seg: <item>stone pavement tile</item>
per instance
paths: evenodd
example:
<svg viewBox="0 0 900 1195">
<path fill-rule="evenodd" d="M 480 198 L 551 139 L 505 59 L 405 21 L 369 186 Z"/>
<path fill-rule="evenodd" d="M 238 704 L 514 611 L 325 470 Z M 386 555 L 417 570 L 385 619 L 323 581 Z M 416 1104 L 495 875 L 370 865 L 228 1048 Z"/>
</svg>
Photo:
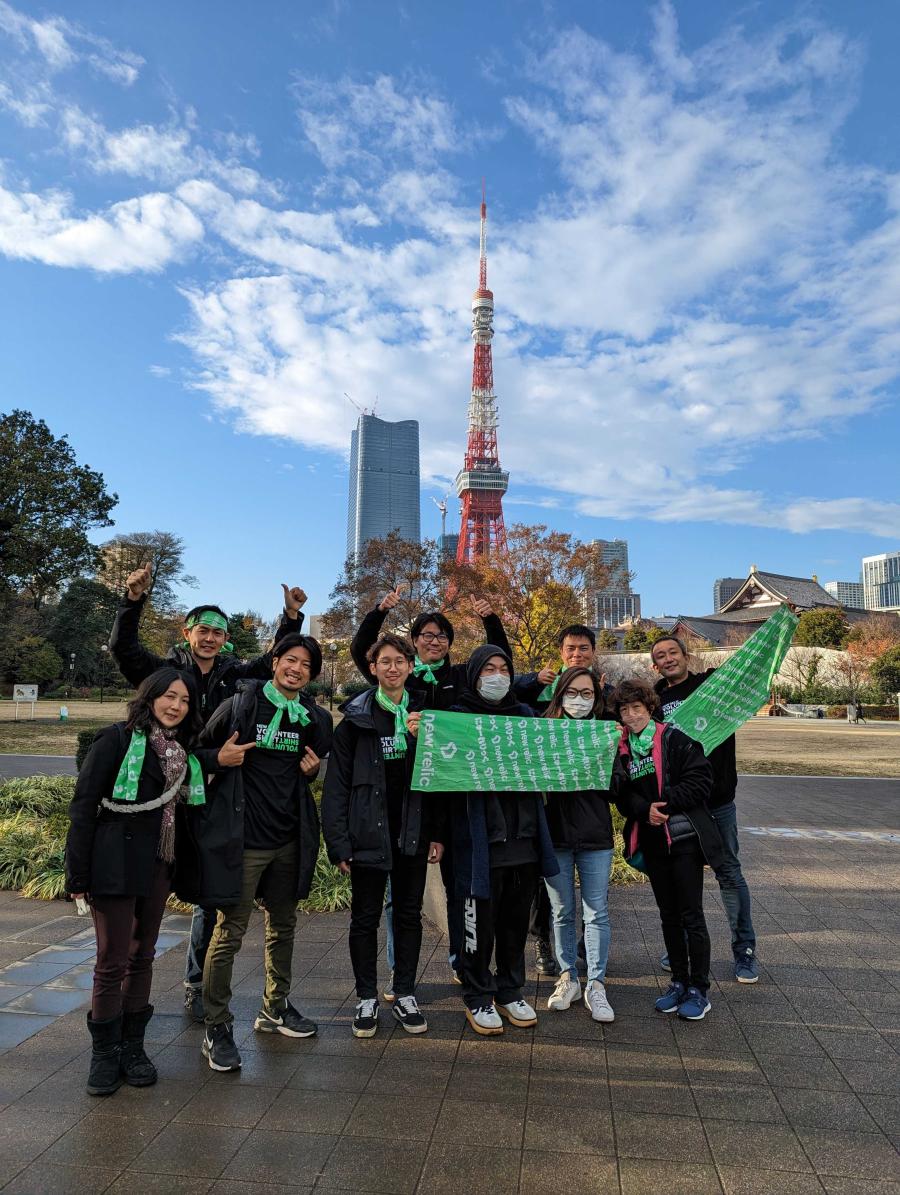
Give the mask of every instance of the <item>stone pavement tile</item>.
<svg viewBox="0 0 900 1195">
<path fill-rule="evenodd" d="M 843 1058 L 878 1060 L 896 1058 L 896 1053 L 880 1033 L 874 1030 L 815 1028 L 815 1035 L 821 1044 L 833 1059 L 845 1059 Z"/>
<path fill-rule="evenodd" d="M 37 987 L 9 1002 L 5 1006 L 5 1010 L 11 1012 L 22 1012 L 46 1014 L 56 1016 L 90 1004 L 91 996 L 89 992 L 77 990 L 54 990 L 44 987 Z"/>
<path fill-rule="evenodd" d="M 778 963 L 766 960 L 765 965 L 768 974 L 776 985 L 799 986 L 830 989 L 836 986 L 832 979 L 833 969 L 823 970 L 813 966 L 805 966 L 794 963 Z M 792 945 L 791 949 L 796 951 L 796 946 Z M 765 958 L 762 946 L 761 952 Z"/>
<path fill-rule="evenodd" d="M 824 1091 L 783 1088 L 776 1090 L 776 1095 L 790 1122 L 794 1127 L 855 1130 L 863 1132 L 877 1132 L 877 1126 L 861 1101 L 854 1093 L 841 1091 Z"/>
<path fill-rule="evenodd" d="M 456 1063 L 453 1067 L 445 1092 L 445 1099 L 470 1100 L 480 1103 L 503 1101 L 524 1105 L 528 1093 L 527 1072 L 516 1068 L 492 1069 L 478 1063 Z"/>
<path fill-rule="evenodd" d="M 593 1021 L 582 1004 L 574 1005 L 570 1010 L 561 1012 L 546 1009 L 546 999 L 542 999 L 536 1010 L 538 1014 L 538 1023 L 533 1032 L 534 1041 L 551 1042 L 568 1041 L 603 1042 L 603 1030 L 600 1024 Z"/>
<path fill-rule="evenodd" d="M 71 968 L 71 964 L 64 962 L 55 963 L 41 960 L 36 963 L 27 958 L 6 966 L 0 974 L 4 983 L 33 986 L 45 983 L 56 978 Z"/>
<path fill-rule="evenodd" d="M 692 1083 L 692 1089 L 701 1117 L 705 1119 L 773 1123 L 785 1123 L 785 1115 L 774 1094 L 769 1088 L 760 1085 Z"/>
<path fill-rule="evenodd" d="M 289 1087 L 306 1089 L 359 1092 L 365 1088 L 371 1077 L 377 1064 L 377 1058 L 341 1058 L 322 1056 L 305 1057 L 288 1082 Z"/>
<path fill-rule="evenodd" d="M 17 985 L 0 983 L 0 1007 L 4 1007 L 17 998 L 33 990 L 30 985 Z"/>
<path fill-rule="evenodd" d="M 683 1115 L 694 1116 L 698 1114 L 690 1085 L 686 1082 L 672 1082 L 661 1080 L 639 1079 L 635 1080 L 615 1079 L 610 1082 L 610 1094 L 613 1107 L 621 1111 L 654 1112 L 660 1115 Z"/>
<path fill-rule="evenodd" d="M 738 1054 L 695 1054 L 689 1051 L 690 1041 L 682 1049 L 682 1062 L 685 1076 L 693 1083 L 734 1083 L 750 1085 L 765 1085 L 767 1080 L 755 1057 L 742 1052 Z"/>
<path fill-rule="evenodd" d="M 421 1177 L 419 1190 L 430 1195 L 458 1195 L 461 1191 L 469 1195 L 514 1195 L 518 1190 L 521 1153 L 518 1149 L 491 1148 L 480 1146 L 462 1150 L 458 1142 L 435 1142 L 429 1151 Z"/>
<path fill-rule="evenodd" d="M 82 964 L 94 961 L 96 952 L 94 942 L 87 942 L 82 944 L 76 944 L 66 943 L 48 946 L 29 956 L 31 961 L 38 962 L 65 963 L 71 965 Z"/>
<path fill-rule="evenodd" d="M 526 1150 L 553 1151 L 564 1145 L 567 1152 L 574 1154 L 604 1154 L 614 1158 L 616 1152 L 611 1109 L 599 1105 L 588 1110 L 575 1105 L 561 1106 L 533 1103 L 527 1108 L 524 1145 Z"/>
<path fill-rule="evenodd" d="M 728 1166 L 719 1165 L 719 1173 L 726 1195 L 822 1195 L 824 1189 L 818 1176 L 812 1173 L 806 1174 L 784 1171 L 762 1170 L 756 1167 Z"/>
<path fill-rule="evenodd" d="M 208 1190 L 210 1195 L 312 1195 L 313 1187 L 304 1185 L 296 1185 L 283 1182 L 276 1184 L 263 1183 L 226 1179 L 221 1179 L 212 1183 Z"/>
<path fill-rule="evenodd" d="M 0 1052 L 11 1049 L 26 1039 L 52 1023 L 55 1018 L 50 1015 L 42 1015 L 24 1012 L 19 1013 L 11 1011 L 6 1007 L 0 1007 Z"/>
<path fill-rule="evenodd" d="M 472 1145 L 520 1148 L 523 1138 L 525 1119 L 525 1103 L 497 1102 L 493 1103 L 446 1099 L 442 1102 L 433 1137 L 437 1141 L 464 1141 Z"/>
<path fill-rule="evenodd" d="M 881 1180 L 900 1181 L 900 1158 L 897 1151 L 883 1135 L 826 1129 L 804 1129 L 798 1129 L 798 1134 L 817 1173 L 829 1176 Z"/>
<path fill-rule="evenodd" d="M 630 1015 L 622 1015 L 616 1007 L 616 1018 L 614 1022 L 603 1026 L 604 1041 L 611 1043 L 656 1045 L 669 1046 L 674 1043 L 672 1017 L 657 1014 L 653 1019 Z"/>
<path fill-rule="evenodd" d="M 174 1175 L 164 1174 L 156 1175 L 125 1169 L 108 1189 L 111 1195 L 133 1195 L 136 1190 L 142 1195 L 205 1195 L 210 1190 L 213 1180 L 206 1178 L 188 1178 L 182 1175 Z"/>
<path fill-rule="evenodd" d="M 455 1061 L 462 1065 L 475 1064 L 501 1068 L 511 1067 L 527 1070 L 531 1062 L 532 1050 L 539 1048 L 536 1041 L 533 1047 L 529 1034 L 506 1031 L 501 1037 L 484 1037 L 473 1034 L 468 1035 L 457 1043 Z M 552 1042 L 550 1049 L 567 1049 Z M 574 1042 L 569 1050 L 581 1049 L 581 1042 L 576 1047 Z M 412 1039 L 411 1046 L 415 1048 L 416 1040 Z"/>
<path fill-rule="evenodd" d="M 879 1058 L 876 1063 L 868 1059 L 840 1058 L 836 1064 L 852 1088 L 859 1093 L 884 1094 L 895 1094 L 900 1088 L 900 1055 L 893 1058 Z"/>
<path fill-rule="evenodd" d="M 698 1117 L 676 1116 L 661 1117 L 651 1114 L 636 1113 L 616 1107 L 614 1114 L 617 1150 L 620 1158 L 639 1158 L 691 1162 L 706 1164 L 712 1162 L 702 1123 Z"/>
<path fill-rule="evenodd" d="M 811 1031 L 802 1025 L 776 1024 L 746 1025 L 743 1032 L 754 1053 L 784 1054 L 799 1057 L 807 1056 L 815 1058 L 823 1057 L 824 1053 L 822 1046 Z"/>
<path fill-rule="evenodd" d="M 78 1113 L 83 1116 L 92 1111 L 98 1101 L 87 1094 L 88 1061 L 87 1054 L 84 1058 L 78 1057 L 60 1067 L 20 1097 L 18 1104 L 26 1108 Z"/>
<path fill-rule="evenodd" d="M 356 1092 L 326 1092 L 287 1088 L 276 1093 L 274 1101 L 267 1110 L 258 1127 L 271 1131 L 280 1131 L 338 1135 L 343 1131 L 359 1098 Z"/>
<path fill-rule="evenodd" d="M 443 1095 L 455 1064 L 449 1060 L 429 1063 L 407 1059 L 384 1058 L 375 1065 L 365 1089 L 367 1094 L 379 1094 L 392 1097 L 397 1091 L 403 1091 L 405 1099 L 439 1098 Z M 503 1068 L 513 1074 L 520 1073 L 517 1068 Z"/>
<path fill-rule="evenodd" d="M 359 1098 L 343 1131 L 349 1137 L 385 1138 L 393 1140 L 423 1141 L 427 1143 L 431 1138 L 441 1105 L 440 1098 L 416 1096 L 412 1101 L 407 1101 L 405 1086 L 395 1089 L 394 1098 L 388 1098 L 386 1093 L 371 1094 L 363 1093 Z M 403 1092 L 404 1098 L 396 1098 L 397 1092 Z"/>
<path fill-rule="evenodd" d="M 667 1163 L 661 1160 L 620 1158 L 619 1167 L 622 1195 L 646 1195 L 650 1192 L 665 1191 L 667 1195 L 721 1195 L 722 1187 L 715 1169 L 712 1165 L 696 1164 L 672 1161 Z"/>
<path fill-rule="evenodd" d="M 241 1049 L 242 1065 L 239 1075 L 240 1085 L 256 1085 L 279 1089 L 284 1087 L 295 1077 L 302 1066 L 307 1065 L 307 1060 L 299 1056 L 297 1052 L 284 1055 L 249 1049 Z M 207 1061 L 200 1053 L 200 1045 L 199 1040 L 195 1048 L 197 1055 L 201 1060 L 205 1075 L 213 1077 L 213 1081 L 228 1083 L 232 1078 L 231 1074 L 215 1073 L 209 1068 Z"/>
<path fill-rule="evenodd" d="M 599 1192 L 612 1192 L 618 1189 L 617 1164 L 615 1158 L 584 1154 L 573 1155 L 563 1152 L 540 1151 L 529 1149 L 523 1154 L 519 1189 L 520 1195 L 559 1195 L 559 1191 L 565 1191 L 567 1195 L 595 1195 Z"/>
<path fill-rule="evenodd" d="M 592 1077 L 568 1075 L 564 1073 L 547 1071 L 533 1071 L 527 1084 L 528 1105 L 567 1105 L 573 1108 L 591 1108 L 591 1114 L 605 1114 L 609 1108 L 609 1094 L 607 1084 Z M 515 1091 L 506 1093 L 511 1097 L 525 1092 L 525 1083 L 521 1082 Z M 455 1094 L 457 1098 L 465 1098 L 465 1091 Z M 504 1098 L 503 1093 L 497 1098 Z"/>
<path fill-rule="evenodd" d="M 157 1134 L 158 1126 L 144 1124 L 134 1119 L 100 1118 L 85 1116 L 54 1143 L 43 1157 L 44 1161 L 75 1166 L 91 1166 L 101 1161 L 104 1166 L 119 1170 L 129 1165 Z"/>
<path fill-rule="evenodd" d="M 136 1171 L 212 1179 L 219 1176 L 247 1137 L 251 1130 L 234 1126 L 171 1123 L 160 1131 L 139 1155 L 130 1162 L 129 1169 Z"/>
<path fill-rule="evenodd" d="M 900 1191 L 900 1183 L 887 1181 L 852 1179 L 822 1176 L 821 1180 L 828 1195 L 898 1195 Z"/>
<path fill-rule="evenodd" d="M 417 1061 L 422 1065 L 440 1064 L 449 1066 L 459 1055 L 460 1043 L 458 1038 L 450 1039 L 432 1035 L 429 1018 L 429 1031 L 423 1035 L 413 1035 L 399 1029 L 390 1036 L 382 1039 L 383 1052 L 382 1056 L 386 1062 L 398 1062 Z M 343 1033 L 357 1046 L 357 1051 L 365 1050 L 368 1055 L 367 1048 L 370 1042 L 374 1045 L 379 1039 L 353 1039 L 348 1027 Z M 503 1051 L 504 1058 L 510 1055 L 512 1051 Z M 516 1058 L 512 1057 L 510 1061 L 515 1062 Z"/>
<path fill-rule="evenodd" d="M 149 1127 L 154 1125 L 160 1128 L 171 1121 L 185 1104 L 204 1089 L 203 1084 L 193 1081 L 178 1081 L 168 1080 L 147 1088 L 137 1088 L 124 1084 L 111 1098 L 89 1098 L 89 1115 L 93 1117 L 111 1117 L 122 1120 L 137 1119 Z M 87 1079 L 84 1071 L 83 1080 Z"/>
<path fill-rule="evenodd" d="M 219 1084 L 209 1081 L 202 1087 L 176 1112 L 174 1119 L 176 1123 L 191 1123 L 252 1128 L 263 1118 L 278 1093 L 276 1089 L 258 1086 Z"/>
<path fill-rule="evenodd" d="M 178 1044 L 168 1045 L 153 1053 L 153 1060 L 158 1070 L 161 1080 L 191 1080 L 208 1079 L 210 1070 L 207 1061 L 201 1053 L 199 1039 L 196 1044 L 179 1044 L 185 1039 L 178 1039 Z"/>
<path fill-rule="evenodd" d="M 89 991 L 93 985 L 93 964 L 79 964 L 63 972 L 47 982 L 46 986 L 52 990 L 80 990 Z"/>
<path fill-rule="evenodd" d="M 381 1192 L 387 1195 L 410 1195 L 415 1191 L 427 1152 L 427 1142 L 359 1138 L 341 1138 L 325 1165 L 315 1190 L 337 1189 L 358 1192 Z"/>
<path fill-rule="evenodd" d="M 890 980 L 872 968 L 860 966 L 836 966 L 829 969 L 829 974 L 834 987 L 841 991 L 855 994 L 857 992 L 870 994 L 875 993 L 884 993 L 892 996 L 896 993 L 896 989 Z"/>
<path fill-rule="evenodd" d="M 4 1192 L 10 1195 L 47 1195 L 51 1192 L 55 1195 L 98 1195 L 108 1189 L 119 1173 L 117 1169 L 95 1166 L 70 1166 L 37 1161 L 24 1169 L 9 1183 L 4 1187 Z"/>
<path fill-rule="evenodd" d="M 607 1065 L 610 1079 L 617 1078 L 633 1079 L 637 1078 L 666 1079 L 677 1082 L 686 1080 L 686 1076 L 681 1056 L 675 1046 L 645 1046 L 638 1044 L 621 1044 L 610 1042 L 606 1048 Z"/>
<path fill-rule="evenodd" d="M 298 1056 L 357 1057 L 377 1058 L 381 1056 L 395 1035 L 389 1033 L 381 1032 L 371 1039 L 358 1039 L 353 1037 L 349 1019 L 344 1023 L 336 1023 L 320 1024 L 316 1036 L 306 1039 L 299 1039 L 295 1042 Z M 403 1034 L 404 1039 L 410 1035 Z"/>
<path fill-rule="evenodd" d="M 705 1125 L 710 1144 L 717 1163 L 721 1166 L 733 1165 L 737 1158 L 750 1170 L 757 1169 L 784 1171 L 809 1172 L 811 1167 L 793 1130 L 785 1125 L 755 1124 L 748 1130 L 747 1122 L 707 1120 Z"/>
<path fill-rule="evenodd" d="M 789 1055 L 758 1053 L 757 1060 L 766 1079 L 773 1088 L 789 1087 L 843 1091 L 848 1090 L 848 1083 L 836 1064 L 825 1057 L 793 1057 Z"/>
<path fill-rule="evenodd" d="M 565 1041 L 553 1042 L 536 1040 L 531 1050 L 531 1071 L 546 1070 L 563 1070 L 568 1073 L 598 1078 L 606 1075 L 606 1054 L 602 1042 Z M 485 1053 L 481 1055 L 487 1061 L 489 1056 Z"/>
<path fill-rule="evenodd" d="M 895 1147 L 900 1149 L 900 1095 L 879 1095 L 865 1094 L 860 1097 L 868 1112 L 882 1130 L 892 1141 Z"/>
<path fill-rule="evenodd" d="M 258 1128 L 252 1130 L 231 1158 L 220 1177 L 224 1180 L 242 1180 L 259 1183 L 314 1185 L 339 1138 L 333 1135 L 286 1132 L 274 1132 Z"/>
</svg>

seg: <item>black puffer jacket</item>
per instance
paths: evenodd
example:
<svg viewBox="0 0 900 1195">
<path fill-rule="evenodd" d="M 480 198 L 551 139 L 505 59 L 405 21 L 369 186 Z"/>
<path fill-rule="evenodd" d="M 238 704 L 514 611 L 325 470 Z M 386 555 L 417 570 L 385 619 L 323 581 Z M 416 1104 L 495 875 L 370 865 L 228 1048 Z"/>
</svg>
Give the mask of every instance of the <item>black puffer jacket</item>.
<svg viewBox="0 0 900 1195">
<path fill-rule="evenodd" d="M 709 808 L 715 808 L 734 801 L 738 781 L 736 763 L 736 739 L 732 734 L 710 753 L 708 757 L 713 773 L 713 787 L 707 802 Z M 698 673 L 689 673 L 685 680 L 674 686 L 669 686 L 664 678 L 656 683 L 655 688 L 660 700 L 662 717 L 667 720 L 682 702 L 715 673 L 716 669 L 709 669 Z"/>
<path fill-rule="evenodd" d="M 239 681 L 246 679 L 272 679 L 272 655 L 268 652 L 245 662 L 226 653 L 216 656 L 210 674 L 202 674 L 187 646 L 173 646 L 164 659 L 151 652 L 141 644 L 138 633 L 140 617 L 147 598 L 144 594 L 138 601 L 122 598 L 110 637 L 110 650 L 125 679 L 135 687 L 160 667 L 168 665 L 192 675 L 201 699 L 200 714 L 204 722 L 208 721 L 219 705 L 234 695 Z M 295 620 L 283 613 L 274 638 L 275 643 L 288 634 L 300 632 L 303 620 L 302 610 Z"/>
<path fill-rule="evenodd" d="M 201 877 L 202 898 L 189 898 L 195 903 L 216 907 L 236 903 L 241 896 L 244 841 L 244 816 L 243 767 L 252 766 L 252 750 L 244 766 L 221 769 L 208 786 L 207 805 L 201 809 L 200 831 L 205 845 L 206 874 Z M 256 741 L 256 708 L 263 681 L 238 681 L 238 691 L 230 701 L 220 706 L 201 735 L 201 745 L 218 749 L 237 731 L 239 745 Z M 309 893 L 319 849 L 319 816 L 308 782 L 298 769 L 298 791 L 299 809 L 298 840 L 300 861 L 297 897 L 303 900 Z M 301 729 L 299 755 L 309 746 L 322 760 L 330 752 L 332 737 L 332 721 L 329 712 L 301 692 L 299 699 L 311 716 L 311 722 Z"/>
<path fill-rule="evenodd" d="M 581 792 L 551 793 L 546 794 L 546 814 L 549 831 L 555 848 L 577 851 L 582 850 L 609 850 L 615 845 L 610 807 L 611 794 L 607 790 L 586 790 Z"/>
<path fill-rule="evenodd" d="M 165 791 L 164 775 L 155 752 L 147 747 L 134 804 L 121 802 L 112 810 L 101 803 L 112 798 L 115 781 L 131 740 L 131 734 L 120 721 L 99 731 L 81 767 L 69 811 L 71 821 L 65 850 L 66 890 L 70 893 L 86 892 L 96 896 L 148 896 L 157 858 L 163 812 L 160 806 L 152 807 Z M 201 806 L 176 805 L 175 867 L 172 888 L 181 898 L 194 900 L 194 893 L 202 890 L 205 844 L 199 831 Z M 198 749 L 194 752 L 206 774 L 216 768 L 216 751 Z"/>
<path fill-rule="evenodd" d="M 406 683 L 406 688 L 419 699 L 421 709 L 450 709 L 456 702 L 465 684 L 466 664 L 452 664 L 447 656 L 441 668 L 436 670 L 438 685 L 432 685 L 412 673 Z M 377 607 L 365 616 L 351 644 L 351 654 L 359 670 L 367 682 L 371 682 L 372 677 L 366 657 L 366 653 L 379 636 L 389 611 L 382 611 Z M 486 643 L 497 646 L 505 656 L 511 656 L 511 649 L 500 618 L 494 613 L 483 619 Z"/>
<path fill-rule="evenodd" d="M 385 770 L 379 735 L 373 716 L 374 687 L 344 703 L 340 708 L 344 716 L 336 728 L 324 786 L 322 805 L 323 831 L 329 858 L 335 864 L 352 859 L 353 863 L 389 871 L 393 865 L 393 845 L 390 839 Z M 414 761 L 416 739 L 407 734 L 407 787 L 403 802 L 400 849 L 404 855 L 416 855 L 431 841 L 443 842 L 443 823 L 439 804 L 432 797 L 409 789 Z M 409 712 L 422 708 L 417 693 L 410 693 Z"/>
</svg>

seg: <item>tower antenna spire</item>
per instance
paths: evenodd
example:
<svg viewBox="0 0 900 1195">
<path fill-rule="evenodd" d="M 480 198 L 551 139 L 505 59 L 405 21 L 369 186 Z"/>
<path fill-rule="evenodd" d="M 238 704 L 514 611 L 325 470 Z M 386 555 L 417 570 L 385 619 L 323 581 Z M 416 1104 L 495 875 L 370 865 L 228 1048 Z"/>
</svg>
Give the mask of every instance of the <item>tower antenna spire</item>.
<svg viewBox="0 0 900 1195">
<path fill-rule="evenodd" d="M 479 285 L 473 296 L 472 336 L 475 342 L 471 396 L 468 411 L 468 436 L 464 464 L 456 479 L 457 492 L 462 502 L 461 528 L 457 551 L 457 563 L 467 563 L 506 550 L 506 537 L 501 498 L 508 488 L 508 472 L 501 471 L 497 443 L 498 412 L 493 386 L 492 354 L 493 320 L 493 294 L 487 287 L 486 227 L 487 217 L 485 182 L 482 178 L 482 197 L 480 215 Z"/>
</svg>

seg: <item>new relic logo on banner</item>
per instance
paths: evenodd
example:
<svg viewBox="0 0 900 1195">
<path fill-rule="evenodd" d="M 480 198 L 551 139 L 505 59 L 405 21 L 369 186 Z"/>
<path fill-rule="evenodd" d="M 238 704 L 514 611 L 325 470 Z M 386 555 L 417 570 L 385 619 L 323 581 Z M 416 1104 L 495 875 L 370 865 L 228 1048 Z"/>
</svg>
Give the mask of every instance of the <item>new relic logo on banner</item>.
<svg viewBox="0 0 900 1195">
<path fill-rule="evenodd" d="M 426 711 L 421 715 L 412 788 L 436 791 L 573 791 L 608 788 L 620 731 L 614 722 L 589 720 L 529 718 Z"/>
</svg>

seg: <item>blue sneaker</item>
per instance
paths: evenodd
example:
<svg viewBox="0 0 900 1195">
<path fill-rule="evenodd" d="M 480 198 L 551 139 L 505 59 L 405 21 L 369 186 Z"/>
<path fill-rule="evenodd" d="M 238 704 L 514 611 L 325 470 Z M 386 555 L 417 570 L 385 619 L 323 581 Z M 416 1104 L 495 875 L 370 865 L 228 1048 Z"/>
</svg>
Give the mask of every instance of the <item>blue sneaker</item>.
<svg viewBox="0 0 900 1195">
<path fill-rule="evenodd" d="M 739 954 L 735 956 L 733 970 L 735 979 L 740 983 L 750 984 L 758 982 L 759 976 L 759 964 L 752 949 L 748 947 Z"/>
<path fill-rule="evenodd" d="M 699 989 L 690 986 L 677 1008 L 678 1018 L 690 1020 L 702 1020 L 711 1009 L 711 1003 Z"/>
<path fill-rule="evenodd" d="M 668 953 L 666 953 L 660 958 L 659 963 L 661 969 L 667 972 L 671 972 L 671 966 Z"/>
<path fill-rule="evenodd" d="M 678 1011 L 681 1003 L 686 997 L 684 984 L 676 981 L 673 981 L 666 993 L 655 1001 L 655 1007 L 657 1011 L 667 1014 Z"/>
</svg>

